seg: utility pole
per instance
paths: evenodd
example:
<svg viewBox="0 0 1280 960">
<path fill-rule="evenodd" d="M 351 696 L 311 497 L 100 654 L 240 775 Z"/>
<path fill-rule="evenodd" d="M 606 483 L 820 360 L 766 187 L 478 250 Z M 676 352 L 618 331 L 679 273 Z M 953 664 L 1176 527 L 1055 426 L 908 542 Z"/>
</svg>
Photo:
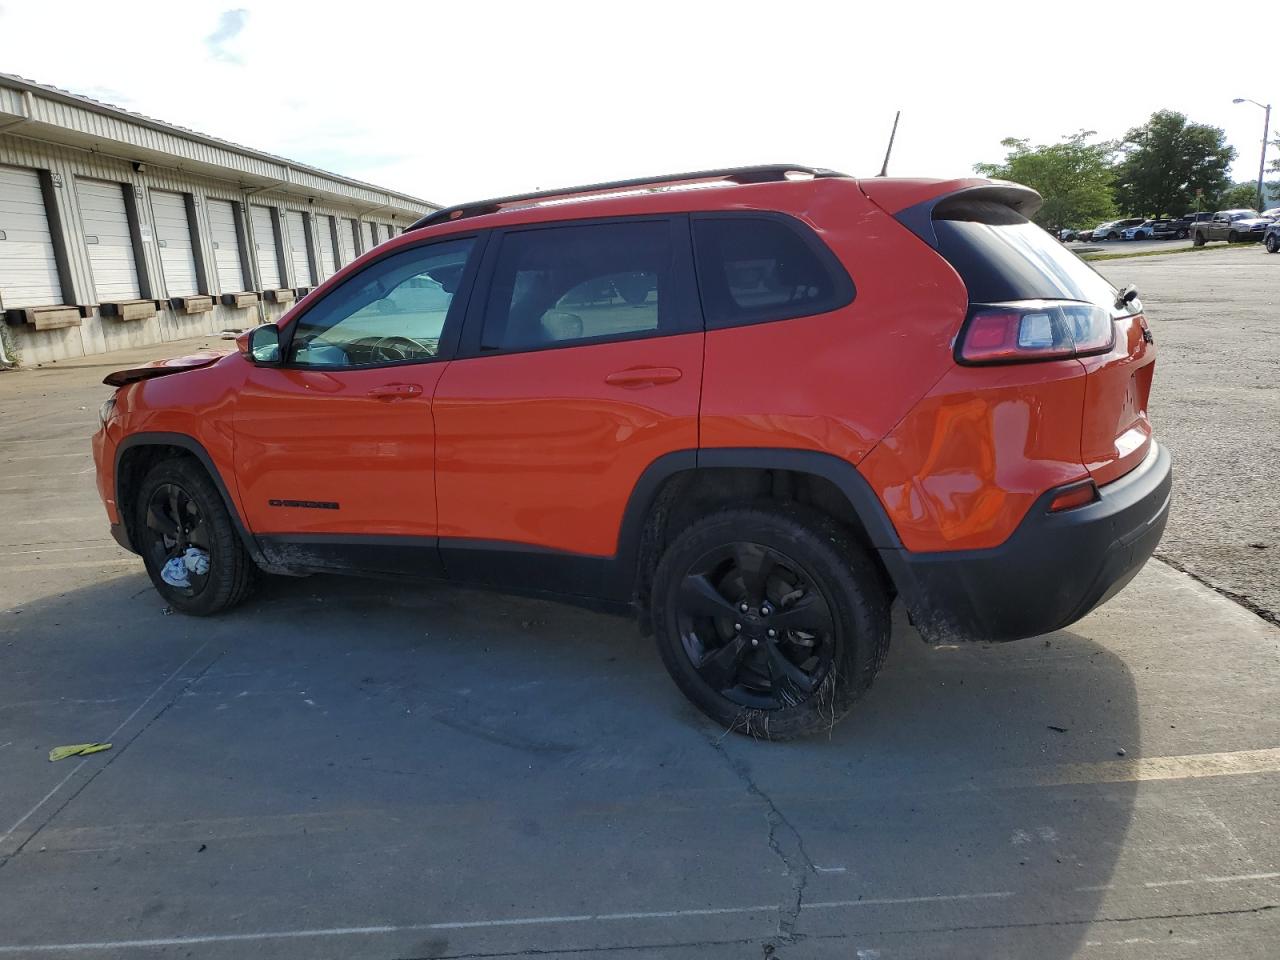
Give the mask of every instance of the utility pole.
<svg viewBox="0 0 1280 960">
<path fill-rule="evenodd" d="M 1238 104 L 1247 102 L 1264 109 L 1264 128 L 1257 186 L 1257 209 L 1260 213 L 1264 207 L 1264 183 L 1267 145 L 1270 133 L 1270 122 L 1271 104 L 1264 105 L 1248 98 L 1234 98 L 1233 103 Z"/>
</svg>

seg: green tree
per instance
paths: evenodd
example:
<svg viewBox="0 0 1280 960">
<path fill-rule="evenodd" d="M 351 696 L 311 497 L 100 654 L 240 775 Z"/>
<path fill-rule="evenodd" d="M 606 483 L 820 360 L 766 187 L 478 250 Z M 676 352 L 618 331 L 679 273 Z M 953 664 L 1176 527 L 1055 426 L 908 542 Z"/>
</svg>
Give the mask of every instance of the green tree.
<svg viewBox="0 0 1280 960">
<path fill-rule="evenodd" d="M 1217 127 L 1189 122 L 1185 114 L 1161 109 L 1144 124 L 1128 131 L 1120 146 L 1123 156 L 1116 167 L 1115 198 L 1119 206 L 1129 214 L 1146 216 L 1179 215 L 1196 207 L 1197 191 L 1201 193 L 1201 208 L 1212 209 L 1231 184 L 1227 172 L 1237 152 L 1226 143 L 1224 131 Z"/>
<path fill-rule="evenodd" d="M 1237 183 L 1230 187 L 1219 196 L 1216 205 L 1216 209 L 1254 209 L 1257 204 L 1257 182 Z"/>
<path fill-rule="evenodd" d="M 1096 224 L 1113 216 L 1111 157 L 1115 146 L 1106 142 L 1090 143 L 1096 132 L 1083 130 L 1055 144 L 1031 146 L 1027 139 L 1008 138 L 1001 142 L 1008 152 L 1003 163 L 980 163 L 975 165 L 975 171 L 984 176 L 1013 181 L 1033 188 L 1043 196 L 1044 202 L 1032 219 L 1041 226 L 1052 231 L 1062 228 Z"/>
</svg>

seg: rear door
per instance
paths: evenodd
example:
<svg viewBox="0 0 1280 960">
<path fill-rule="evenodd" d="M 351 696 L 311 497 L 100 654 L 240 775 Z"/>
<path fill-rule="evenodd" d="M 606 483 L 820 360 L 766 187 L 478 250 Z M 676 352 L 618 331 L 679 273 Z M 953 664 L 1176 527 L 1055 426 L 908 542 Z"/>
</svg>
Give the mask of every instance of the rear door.
<svg viewBox="0 0 1280 960">
<path fill-rule="evenodd" d="M 468 317 L 460 357 L 449 365 L 436 392 L 437 482 L 442 556 L 450 577 L 598 593 L 599 582 L 553 583 L 560 567 L 544 561 L 554 558 L 604 559 L 614 556 L 625 506 L 644 470 L 665 453 L 696 450 L 704 335 L 692 277 L 688 223 L 685 217 L 658 217 L 514 227 L 493 235 Z"/>
</svg>

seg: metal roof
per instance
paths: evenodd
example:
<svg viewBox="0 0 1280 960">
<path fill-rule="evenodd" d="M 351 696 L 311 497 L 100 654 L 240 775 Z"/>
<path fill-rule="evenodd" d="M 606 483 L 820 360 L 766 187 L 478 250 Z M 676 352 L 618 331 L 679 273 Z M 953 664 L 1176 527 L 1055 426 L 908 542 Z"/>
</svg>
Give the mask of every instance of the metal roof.
<svg viewBox="0 0 1280 960">
<path fill-rule="evenodd" d="M 359 194 L 377 194 L 390 204 L 399 203 L 407 209 L 440 208 L 438 204 L 241 145 L 156 119 L 110 104 L 11 74 L 0 73 L 0 95 L 10 91 L 20 91 L 22 98 L 0 96 L 0 118 L 7 114 L 18 119 L 0 119 L 0 132 L 11 128 L 19 136 L 18 125 L 27 122 L 41 123 L 48 127 L 74 128 L 74 119 L 55 110 L 33 110 L 33 97 L 111 118 L 122 123 L 208 148 L 208 155 L 186 157 L 197 164 L 215 167 L 222 166 L 255 180 L 272 180 L 273 168 L 284 168 L 285 178 L 274 177 L 282 187 L 293 185 L 304 189 L 321 187 L 316 181 L 327 181 L 348 188 L 334 192 L 357 201 L 370 202 L 374 197 Z M 147 144 L 112 136 L 113 131 L 94 129 L 93 135 L 159 154 L 166 152 L 163 143 Z M 248 163 L 228 164 L 229 156 L 242 158 Z M 301 176 L 295 178 L 289 175 L 290 170 Z"/>
</svg>

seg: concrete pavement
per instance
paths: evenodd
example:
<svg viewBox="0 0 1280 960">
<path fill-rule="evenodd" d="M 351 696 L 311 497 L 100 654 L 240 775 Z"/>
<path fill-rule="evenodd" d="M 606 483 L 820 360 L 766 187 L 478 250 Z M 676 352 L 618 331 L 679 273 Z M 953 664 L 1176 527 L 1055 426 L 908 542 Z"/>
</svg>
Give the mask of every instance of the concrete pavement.
<svg viewBox="0 0 1280 960">
<path fill-rule="evenodd" d="M 65 365 L 0 377 L 0 498 L 0 957 L 393 958 L 621 955 L 646 958 L 1151 957 L 1272 958 L 1280 935 L 1280 630 L 1173 568 L 1155 561 L 1116 599 L 1068 631 L 1015 645 L 926 648 L 899 617 L 886 669 L 864 704 L 828 737 L 779 746 L 723 735 L 684 702 L 630 622 L 550 604 L 457 589 L 324 578 L 273 581 L 244 608 L 208 621 L 167 614 L 137 561 L 110 541 L 94 488 L 86 439 L 95 426 L 102 367 Z M 49 764 L 51 746 L 109 739 L 110 752 Z M 1172 359 L 1182 324 L 1154 328 Z M 1153 305 L 1162 279 L 1138 280 Z M 1178 468 L 1195 453 L 1183 438 Z M 1237 365 L 1224 351 L 1220 378 Z"/>
</svg>

